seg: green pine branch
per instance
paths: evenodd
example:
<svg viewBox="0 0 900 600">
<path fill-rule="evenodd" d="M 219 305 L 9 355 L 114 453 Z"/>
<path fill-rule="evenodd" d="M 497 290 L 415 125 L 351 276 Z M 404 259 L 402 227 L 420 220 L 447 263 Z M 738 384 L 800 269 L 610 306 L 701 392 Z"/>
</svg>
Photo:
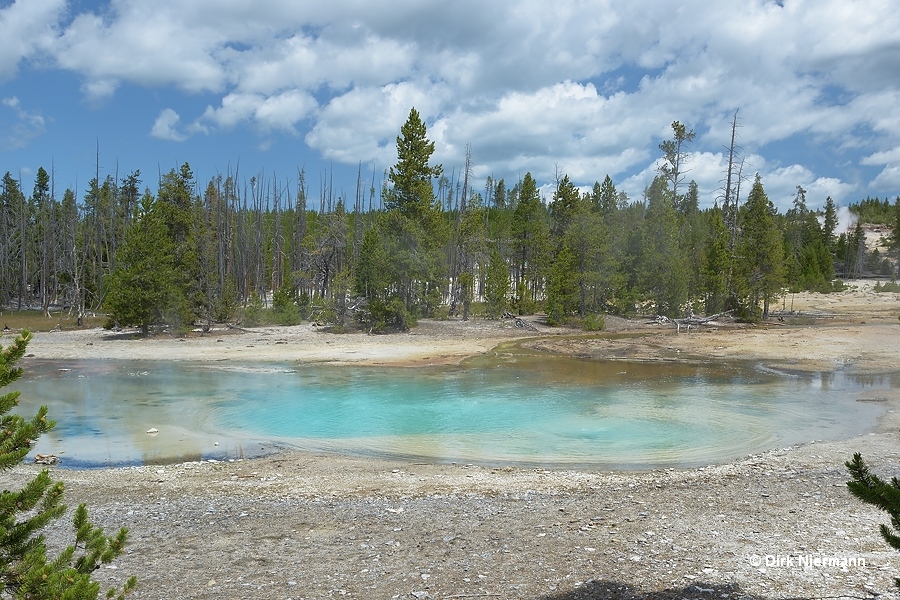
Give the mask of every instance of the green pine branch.
<svg viewBox="0 0 900 600">
<path fill-rule="evenodd" d="M 88 512 L 84 504 L 79 506 L 73 517 L 75 541 L 53 558 L 48 557 L 43 530 L 50 522 L 64 515 L 66 508 L 63 502 L 64 483 L 53 481 L 48 470 L 43 470 L 19 490 L 0 492 L 0 596 L 26 600 L 51 598 L 69 600 L 94 600 L 99 596 L 100 584 L 91 579 L 91 574 L 102 565 L 109 563 L 122 554 L 127 540 L 127 528 L 122 528 L 112 537 L 106 536 L 102 528 L 94 526 L 88 518 Z M 22 461 L 39 436 L 53 428 L 54 422 L 47 418 L 47 406 L 42 406 L 31 420 L 9 413 L 18 403 L 19 392 L 13 392 L 0 396 L 0 471 L 11 469 Z M 9 347 L 0 350 L 0 388 L 21 378 L 22 369 L 14 366 L 23 355 L 32 335 L 25 330 Z M 122 599 L 136 587 L 136 578 L 131 577 L 118 589 L 107 590 L 106 597 Z"/>
<path fill-rule="evenodd" d="M 852 460 L 845 463 L 852 478 L 847 484 L 848 489 L 852 495 L 865 503 L 872 505 L 888 513 L 891 525 L 881 524 L 879 530 L 883 539 L 894 549 L 900 550 L 900 481 L 895 476 L 890 482 L 886 482 L 873 473 L 862 458 L 860 453 L 855 453 Z M 896 578 L 895 583 L 900 588 L 900 578 Z"/>
</svg>

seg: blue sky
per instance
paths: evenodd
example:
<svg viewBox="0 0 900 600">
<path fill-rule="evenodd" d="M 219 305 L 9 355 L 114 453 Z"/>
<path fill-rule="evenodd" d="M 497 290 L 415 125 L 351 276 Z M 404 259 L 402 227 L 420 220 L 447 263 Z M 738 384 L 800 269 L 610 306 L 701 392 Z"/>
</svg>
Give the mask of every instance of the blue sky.
<svg viewBox="0 0 900 600">
<path fill-rule="evenodd" d="M 609 174 L 619 189 L 636 199 L 655 174 L 659 143 L 671 135 L 670 123 L 677 118 L 698 134 L 690 146 L 687 177 L 698 181 L 704 206 L 714 202 L 723 178 L 731 115 L 739 109 L 739 141 L 748 177 L 759 171 L 771 199 L 783 210 L 789 206 L 799 184 L 808 191 L 808 205 L 819 208 L 829 194 L 841 205 L 869 196 L 894 197 L 900 194 L 900 6 L 890 0 L 681 1 L 637 0 L 473 2 L 333 0 L 327 3 L 290 0 L 116 0 L 106 1 L 24 0 L 0 2 L 0 169 L 22 177 L 25 192 L 31 191 L 36 168 L 54 166 L 57 194 L 69 186 L 82 195 L 94 173 L 97 145 L 101 178 L 140 169 L 144 183 L 153 189 L 158 175 L 189 161 L 200 183 L 238 169 L 241 180 L 259 174 L 294 186 L 301 166 L 315 198 L 324 172 L 334 173 L 335 192 L 352 197 L 359 163 L 367 182 L 396 161 L 394 140 L 413 105 L 423 114 L 445 172 L 459 171 L 470 144 L 477 191 L 488 175 L 514 182 L 529 170 L 549 192 L 557 169 L 585 187 Z"/>
</svg>

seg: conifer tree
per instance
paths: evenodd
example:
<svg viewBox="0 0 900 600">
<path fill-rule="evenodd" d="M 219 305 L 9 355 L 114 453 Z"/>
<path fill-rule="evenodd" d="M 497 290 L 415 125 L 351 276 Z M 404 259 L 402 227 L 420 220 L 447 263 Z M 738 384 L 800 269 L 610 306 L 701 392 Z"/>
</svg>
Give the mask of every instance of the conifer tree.
<svg viewBox="0 0 900 600">
<path fill-rule="evenodd" d="M 600 212 L 606 218 L 617 210 L 618 194 L 610 176 L 607 174 L 602 184 L 599 185 L 595 183 L 594 192 L 592 199 L 594 205 Z"/>
<path fill-rule="evenodd" d="M 145 335 L 149 332 L 149 327 L 163 322 L 165 313 L 174 305 L 178 306 L 183 298 L 177 287 L 178 271 L 174 261 L 174 246 L 166 231 L 166 225 L 159 214 L 157 201 L 148 195 L 144 197 L 141 208 L 135 219 L 135 223 L 126 234 L 124 243 L 119 252 L 117 268 L 109 278 L 109 290 L 105 303 L 106 307 L 112 314 L 112 319 L 123 326 L 139 326 Z"/>
<path fill-rule="evenodd" d="M 838 224 L 837 211 L 834 201 L 829 195 L 826 199 L 824 210 L 824 220 L 822 229 L 823 233 L 823 241 L 830 252 L 833 251 L 835 240 L 835 232 Z"/>
<path fill-rule="evenodd" d="M 870 471 L 868 466 L 862 458 L 860 453 L 855 453 L 853 459 L 845 463 L 853 479 L 847 482 L 848 488 L 852 495 L 865 503 L 872 505 L 890 514 L 890 526 L 883 523 L 880 527 L 880 532 L 885 541 L 894 549 L 900 550 L 900 480 L 894 476 L 889 483 L 884 481 Z M 900 588 L 900 578 L 895 578 L 895 584 Z"/>
<path fill-rule="evenodd" d="M 508 266 L 499 249 L 494 247 L 491 252 L 486 274 L 484 294 L 486 307 L 485 307 L 488 318 L 499 318 L 507 309 L 508 299 L 511 289 L 509 270 Z"/>
<path fill-rule="evenodd" d="M 767 317 L 770 304 L 775 298 L 779 297 L 785 284 L 784 251 L 781 235 L 774 218 L 777 211 L 768 198 L 762 184 L 761 177 L 757 175 L 742 214 L 742 235 L 738 245 L 736 271 L 738 276 L 734 288 L 738 297 L 743 300 L 746 318 L 755 319 Z M 760 301 L 764 305 L 760 312 Z"/>
<path fill-rule="evenodd" d="M 89 521 L 86 507 L 82 503 L 74 513 L 75 541 L 56 557 L 48 557 L 48 550 L 41 532 L 51 521 L 65 514 L 66 506 L 62 504 L 63 484 L 53 480 L 45 469 L 20 490 L 0 492 L 0 596 L 21 599 L 43 599 L 48 598 L 72 600 L 97 599 L 100 585 L 91 579 L 91 573 L 102 565 L 110 562 L 123 553 L 128 531 L 123 527 L 114 537 L 108 537 Z M 53 428 L 54 422 L 47 419 L 47 406 L 42 406 L 31 420 L 10 412 L 18 403 L 19 391 L 0 395 L 0 471 L 9 470 L 22 461 L 37 438 Z M 23 370 L 14 366 L 24 355 L 31 333 L 24 331 L 9 347 L 0 350 L 0 387 L 7 386 L 20 378 Z M 123 586 L 117 597 L 121 599 L 137 585 L 133 576 Z M 116 596 L 118 590 L 110 589 L 106 595 L 107 599 Z"/>
<path fill-rule="evenodd" d="M 657 177 L 645 192 L 647 200 L 647 207 L 643 227 L 642 242 L 638 257 L 637 276 L 639 286 L 648 299 L 652 301 L 657 314 L 673 317 L 680 316 L 688 295 L 688 274 L 686 262 L 678 246 L 679 238 L 679 217 L 671 201 L 671 192 L 667 189 L 665 180 L 661 177 Z"/>
<path fill-rule="evenodd" d="M 724 311 L 728 293 L 728 281 L 731 270 L 731 257 L 728 250 L 729 233 L 725 224 L 723 211 L 716 209 L 708 213 L 708 229 L 706 246 L 703 253 L 700 277 L 700 290 L 704 298 L 705 310 L 708 315 Z"/>
<path fill-rule="evenodd" d="M 194 226 L 197 214 L 194 209 L 195 199 L 193 195 L 194 176 L 188 163 L 183 163 L 177 172 L 173 169 L 163 176 L 160 181 L 154 211 L 165 224 L 176 274 L 175 289 L 177 293 L 167 307 L 165 318 L 167 322 L 179 328 L 187 327 L 195 320 L 204 316 L 206 303 L 204 294 L 201 288 L 204 278 L 202 272 L 198 243 Z"/>
<path fill-rule="evenodd" d="M 678 205 L 680 198 L 678 191 L 679 185 L 684 179 L 684 164 L 687 158 L 684 146 L 692 141 L 696 135 L 693 130 L 688 130 L 685 125 L 676 120 L 671 125 L 673 133 L 673 139 L 664 141 L 658 147 L 663 153 L 663 161 L 659 166 L 659 172 L 665 179 L 672 183 L 672 190 L 673 204 Z"/>
<path fill-rule="evenodd" d="M 581 201 L 581 194 L 566 174 L 559 183 L 549 206 L 550 215 L 552 220 L 552 228 L 551 233 L 556 249 L 560 248 L 565 234 L 571 224 L 573 218 L 577 211 Z"/>
<path fill-rule="evenodd" d="M 398 161 L 389 171 L 389 179 L 393 183 L 393 187 L 385 199 L 385 207 L 389 209 L 399 209 L 404 216 L 420 218 L 433 208 L 434 193 L 432 179 L 439 177 L 443 173 L 441 165 L 433 166 L 428 163 L 435 149 L 434 142 L 428 140 L 426 126 L 416 109 L 412 109 L 396 140 Z"/>
<path fill-rule="evenodd" d="M 557 325 L 565 323 L 568 317 L 578 311 L 580 296 L 577 269 L 577 258 L 569 247 L 563 246 L 556 256 L 551 267 L 547 285 L 547 320 L 550 325 Z"/>
<path fill-rule="evenodd" d="M 512 239 L 513 257 L 512 261 L 516 277 L 516 301 L 519 314 L 532 312 L 532 305 L 541 290 L 545 271 L 549 262 L 550 248 L 550 232 L 546 217 L 546 210 L 542 204 L 537 185 L 529 171 L 521 183 L 518 203 L 514 211 L 510 234 Z"/>
<path fill-rule="evenodd" d="M 895 258 L 900 262 L 900 195 L 895 199 L 894 210 L 894 216 L 893 231 L 891 237 L 891 244 L 890 248 Z M 900 271 L 900 266 L 896 272 Z"/>
<path fill-rule="evenodd" d="M 611 277 L 614 270 L 612 258 L 608 250 L 606 228 L 599 214 L 593 211 L 587 200 L 581 200 L 576 206 L 569 226 L 562 242 L 574 255 L 576 263 L 576 274 L 579 291 L 579 300 L 578 313 L 582 318 L 590 311 L 602 310 L 609 295 L 612 286 Z"/>
</svg>

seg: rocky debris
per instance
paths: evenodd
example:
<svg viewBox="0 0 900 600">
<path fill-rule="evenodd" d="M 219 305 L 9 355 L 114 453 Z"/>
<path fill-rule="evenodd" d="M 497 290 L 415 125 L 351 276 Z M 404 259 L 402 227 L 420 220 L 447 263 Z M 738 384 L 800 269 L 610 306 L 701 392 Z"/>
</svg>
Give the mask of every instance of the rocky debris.
<svg viewBox="0 0 900 600">
<path fill-rule="evenodd" d="M 213 461 L 92 471 L 56 471 L 66 484 L 68 504 L 87 503 L 96 522 L 109 531 L 126 525 L 132 537 L 125 556 L 96 576 L 111 583 L 135 574 L 142 584 L 132 598 L 190 597 L 195 598 L 520 598 L 564 600 L 587 598 L 712 598 L 770 600 L 786 598 L 840 596 L 897 598 L 892 578 L 900 574 L 900 555 L 887 547 L 877 529 L 887 516 L 849 497 L 843 461 L 860 450 L 885 477 L 900 473 L 896 417 L 882 432 L 845 442 L 817 443 L 772 451 L 729 463 L 701 468 L 622 472 L 427 464 L 294 453 L 249 460 Z M 62 519 L 48 533 L 63 542 L 71 527 Z M 24 479 L 34 467 L 21 466 L 10 474 Z"/>
<path fill-rule="evenodd" d="M 33 463 L 43 465 L 54 465 L 58 464 L 59 460 L 58 456 L 54 454 L 39 454 L 41 453 L 35 455 Z"/>
</svg>

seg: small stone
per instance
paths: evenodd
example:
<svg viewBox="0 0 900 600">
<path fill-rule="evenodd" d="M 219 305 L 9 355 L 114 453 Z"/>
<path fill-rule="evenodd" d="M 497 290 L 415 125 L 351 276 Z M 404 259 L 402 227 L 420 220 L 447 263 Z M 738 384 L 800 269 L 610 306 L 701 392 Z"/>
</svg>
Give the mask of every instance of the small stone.
<svg viewBox="0 0 900 600">
<path fill-rule="evenodd" d="M 216 585 L 216 583 L 215 579 L 210 579 L 207 585 L 208 587 L 212 587 Z"/>
</svg>

